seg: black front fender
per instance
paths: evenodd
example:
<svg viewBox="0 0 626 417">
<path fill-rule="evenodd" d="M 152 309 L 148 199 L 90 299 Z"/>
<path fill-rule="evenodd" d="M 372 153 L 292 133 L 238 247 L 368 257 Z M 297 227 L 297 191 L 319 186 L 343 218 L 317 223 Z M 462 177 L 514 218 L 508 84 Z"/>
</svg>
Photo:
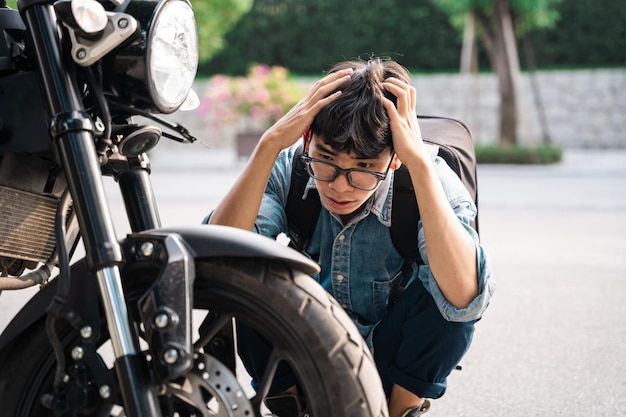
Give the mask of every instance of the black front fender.
<svg viewBox="0 0 626 417">
<path fill-rule="evenodd" d="M 313 261 L 296 251 L 280 244 L 273 240 L 252 232 L 230 227 L 214 225 L 190 226 L 159 229 L 144 232 L 150 234 L 177 234 L 181 236 L 188 248 L 193 254 L 195 258 L 216 257 L 256 257 L 280 260 L 286 262 L 295 268 L 309 275 L 319 273 L 319 266 Z"/>
<path fill-rule="evenodd" d="M 136 234 L 122 241 L 122 246 L 127 239 L 136 239 L 146 235 L 178 235 L 183 244 L 194 259 L 218 257 L 254 257 L 286 262 L 293 268 L 310 275 L 320 272 L 317 264 L 293 249 L 281 245 L 270 239 L 251 232 L 229 227 L 213 225 L 199 225 L 195 226 L 176 227 L 152 230 Z M 54 279 L 45 287 L 28 301 L 0 335 L 0 351 L 34 323 L 46 316 L 46 311 L 56 293 L 57 279 Z M 99 312 L 99 304 L 98 287 L 95 272 L 87 270 L 85 262 L 82 260 L 71 266 L 72 283 L 69 304 L 83 317 L 92 317 Z"/>
</svg>

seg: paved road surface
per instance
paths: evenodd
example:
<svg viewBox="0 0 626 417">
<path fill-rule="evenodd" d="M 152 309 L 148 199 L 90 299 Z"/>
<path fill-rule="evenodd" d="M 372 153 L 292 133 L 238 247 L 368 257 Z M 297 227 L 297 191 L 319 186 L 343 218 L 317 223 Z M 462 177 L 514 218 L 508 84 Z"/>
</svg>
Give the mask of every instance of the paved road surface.
<svg viewBox="0 0 626 417">
<path fill-rule="evenodd" d="M 481 236 L 491 255 L 497 276 L 498 288 L 489 310 L 478 324 L 474 342 L 463 362 L 463 370 L 452 374 L 447 395 L 434 403 L 430 416 L 497 417 L 560 416 L 575 417 L 626 416 L 626 219 L 626 150 L 573 150 L 565 153 L 564 161 L 557 165 L 541 167 L 483 165 L 479 167 Z M 166 144 L 152 153 L 153 181 L 164 225 L 197 224 L 233 183 L 242 164 L 229 149 L 208 150 L 198 145 Z M 31 293 L 24 291 L 16 294 L 6 293 L 0 297 L 0 329 Z M 129 230 L 123 218 L 121 201 L 112 182 L 108 180 L 107 189 L 111 194 L 111 206 L 116 213 L 115 226 L 121 234 Z"/>
</svg>

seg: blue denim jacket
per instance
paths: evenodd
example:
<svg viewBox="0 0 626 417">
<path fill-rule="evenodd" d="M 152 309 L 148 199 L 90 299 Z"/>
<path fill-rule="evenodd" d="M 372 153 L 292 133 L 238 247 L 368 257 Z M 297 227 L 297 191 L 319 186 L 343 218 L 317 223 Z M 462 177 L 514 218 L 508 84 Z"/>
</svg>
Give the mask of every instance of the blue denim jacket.
<svg viewBox="0 0 626 417">
<path fill-rule="evenodd" d="M 374 327 L 384 316 L 390 291 L 395 281 L 400 278 L 400 272 L 404 259 L 395 249 L 390 236 L 393 170 L 383 181 L 362 212 L 344 226 L 339 218 L 322 207 L 314 233 L 306 249 L 306 254 L 319 263 L 322 270 L 315 278 L 346 310 L 353 319 L 366 339 Z M 491 266 L 484 248 L 479 244 L 477 233 L 469 226 L 476 214 L 476 208 L 468 192 L 458 177 L 441 158 L 435 156 L 434 163 L 448 199 L 457 216 L 476 243 L 479 294 L 465 309 L 459 309 L 450 304 L 441 292 L 429 267 L 421 221 L 418 226 L 419 248 L 424 264 L 415 269 L 410 282 L 418 278 L 433 297 L 443 317 L 448 320 L 462 322 L 478 319 L 484 312 L 495 289 Z M 255 225 L 255 232 L 275 239 L 281 233 L 287 234 L 288 227 L 284 209 L 289 190 L 294 147 L 281 151 L 272 171 Z M 305 193 L 316 186 L 310 178 Z"/>
</svg>

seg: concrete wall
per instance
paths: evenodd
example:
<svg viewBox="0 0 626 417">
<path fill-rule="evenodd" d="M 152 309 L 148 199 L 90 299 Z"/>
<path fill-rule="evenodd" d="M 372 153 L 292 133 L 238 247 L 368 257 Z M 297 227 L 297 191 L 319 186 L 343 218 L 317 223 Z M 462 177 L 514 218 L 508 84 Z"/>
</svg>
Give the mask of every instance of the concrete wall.
<svg viewBox="0 0 626 417">
<path fill-rule="evenodd" d="M 568 147 L 626 147 L 626 69 L 607 70 L 547 71 L 536 73 L 536 81 L 545 112 L 548 133 L 553 143 Z M 496 141 L 498 136 L 498 117 L 499 101 L 496 77 L 491 74 L 464 77 L 457 74 L 442 75 L 419 75 L 414 77 L 414 84 L 418 93 L 417 112 L 423 114 L 446 115 L 464 120 L 472 130 L 476 143 L 490 143 Z M 532 93 L 530 76 L 524 73 L 520 87 L 521 103 L 520 121 L 518 133 L 522 143 L 539 143 L 543 135 L 535 98 Z"/>
<path fill-rule="evenodd" d="M 626 69 L 615 69 L 537 72 L 536 78 L 546 115 L 548 133 L 553 143 L 569 148 L 626 148 Z M 474 76 L 462 76 L 458 74 L 439 74 L 435 75 L 416 75 L 413 80 L 418 95 L 417 110 L 419 114 L 448 116 L 463 120 L 470 128 L 477 143 L 495 143 L 498 136 L 498 113 L 499 103 L 496 77 L 492 74 L 482 74 Z M 543 134 L 528 74 L 523 74 L 520 88 L 522 105 L 519 129 L 520 143 L 540 143 Z M 212 131 L 210 126 L 192 112 L 178 112 L 167 117 L 182 124 L 206 144 L 213 147 L 233 146 L 232 134 L 227 129 L 219 133 Z M 199 81 L 194 88 L 201 95 L 205 88 L 205 82 Z"/>
</svg>

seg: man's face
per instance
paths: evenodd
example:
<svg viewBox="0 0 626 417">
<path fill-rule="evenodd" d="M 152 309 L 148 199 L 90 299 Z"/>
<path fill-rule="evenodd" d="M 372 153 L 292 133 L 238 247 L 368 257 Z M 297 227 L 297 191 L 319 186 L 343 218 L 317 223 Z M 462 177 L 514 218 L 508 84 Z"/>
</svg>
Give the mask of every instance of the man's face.
<svg viewBox="0 0 626 417">
<path fill-rule="evenodd" d="M 334 180 L 330 181 L 315 180 L 322 204 L 327 210 L 340 216 L 346 221 L 358 213 L 363 205 L 375 192 L 380 182 L 376 183 L 375 187 L 370 190 L 359 189 L 351 184 L 345 174 L 339 173 Z M 317 135 L 313 135 L 308 147 L 308 154 L 311 158 L 332 164 L 342 169 L 356 169 L 378 173 L 385 174 L 389 168 L 395 169 L 397 167 L 392 159 L 398 159 L 389 151 L 384 151 L 373 159 L 362 159 L 351 153 L 338 152 L 321 140 Z M 354 184 L 358 176 L 363 177 L 362 172 L 358 174 L 352 174 Z"/>
</svg>

